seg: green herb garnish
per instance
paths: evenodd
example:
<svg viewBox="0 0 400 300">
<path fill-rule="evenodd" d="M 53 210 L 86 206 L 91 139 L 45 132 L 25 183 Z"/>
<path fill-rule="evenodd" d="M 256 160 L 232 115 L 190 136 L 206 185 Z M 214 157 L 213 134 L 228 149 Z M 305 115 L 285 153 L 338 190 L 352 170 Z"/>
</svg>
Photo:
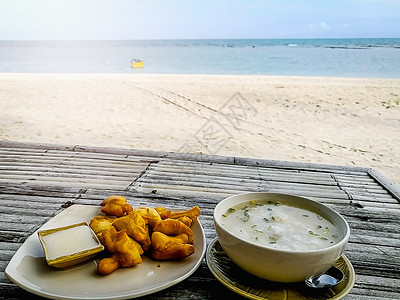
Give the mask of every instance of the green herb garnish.
<svg viewBox="0 0 400 300">
<path fill-rule="evenodd" d="M 278 240 L 278 238 L 274 236 L 270 236 L 269 238 L 270 242 L 270 244 L 275 244 Z"/>
<path fill-rule="evenodd" d="M 251 228 L 252 228 L 254 232 L 261 233 L 263 233 L 263 231 L 256 229 L 257 225 L 255 224 L 256 225 L 252 225 Z"/>
<path fill-rule="evenodd" d="M 312 232 L 314 231 L 309 231 L 309 235 L 310 234 L 317 237 L 318 238 L 322 240 L 328 240 L 328 239 L 324 237 L 317 233 Z"/>
<path fill-rule="evenodd" d="M 244 213 L 244 217 L 240 218 L 243 222 L 245 222 L 249 221 L 250 217 L 248 213 L 248 210 L 244 210 L 243 215 Z"/>
</svg>

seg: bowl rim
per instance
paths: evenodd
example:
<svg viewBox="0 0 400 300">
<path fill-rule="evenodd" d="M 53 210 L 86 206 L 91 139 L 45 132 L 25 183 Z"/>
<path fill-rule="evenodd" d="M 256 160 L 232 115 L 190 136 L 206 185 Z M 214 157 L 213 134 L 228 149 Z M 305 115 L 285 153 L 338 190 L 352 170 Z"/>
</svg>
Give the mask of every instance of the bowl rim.
<svg viewBox="0 0 400 300">
<path fill-rule="evenodd" d="M 232 237 L 252 246 L 256 248 L 267 250 L 277 253 L 284 254 L 295 254 L 300 256 L 302 255 L 317 254 L 324 253 L 336 248 L 339 248 L 346 245 L 349 239 L 350 233 L 350 228 L 345 218 L 340 214 L 333 209 L 326 205 L 306 197 L 293 194 L 284 193 L 266 192 L 246 192 L 227 197 L 222 200 L 218 203 L 214 209 L 213 214 L 214 223 L 223 231 Z M 330 246 L 318 249 L 311 250 L 307 251 L 295 251 L 291 250 L 277 249 L 263 245 L 259 245 L 250 241 L 244 239 L 238 236 L 233 234 L 224 227 L 219 221 L 219 219 L 216 215 L 218 206 L 222 205 L 223 202 L 233 198 L 237 198 L 242 197 L 248 195 L 264 195 L 263 194 L 270 195 L 283 196 L 287 197 L 287 196 L 304 200 L 312 202 L 315 205 L 323 207 L 340 219 L 342 220 L 343 224 L 345 224 L 345 233 L 341 239 L 336 243 Z M 217 232 L 218 239 L 220 240 L 218 234 Z"/>
</svg>

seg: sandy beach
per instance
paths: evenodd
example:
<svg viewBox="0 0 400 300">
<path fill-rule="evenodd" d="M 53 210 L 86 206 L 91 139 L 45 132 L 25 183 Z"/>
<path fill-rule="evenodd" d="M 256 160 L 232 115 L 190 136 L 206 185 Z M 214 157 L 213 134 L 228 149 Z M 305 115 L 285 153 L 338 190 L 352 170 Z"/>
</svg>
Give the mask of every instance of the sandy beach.
<svg viewBox="0 0 400 300">
<path fill-rule="evenodd" d="M 375 169 L 400 186 L 400 79 L 373 79 L 304 77 L 189 75 L 111 74 L 0 74 L 0 140 L 114 147 L 173 151 L 281 160 L 367 167 Z"/>
</svg>

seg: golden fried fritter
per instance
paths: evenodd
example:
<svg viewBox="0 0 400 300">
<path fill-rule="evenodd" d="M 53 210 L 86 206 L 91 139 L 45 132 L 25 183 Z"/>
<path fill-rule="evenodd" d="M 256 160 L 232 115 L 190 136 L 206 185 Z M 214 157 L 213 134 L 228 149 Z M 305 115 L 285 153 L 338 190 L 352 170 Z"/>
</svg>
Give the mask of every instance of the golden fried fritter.
<svg viewBox="0 0 400 300">
<path fill-rule="evenodd" d="M 117 231 L 113 226 L 109 229 L 105 230 L 101 232 L 99 238 L 102 243 L 109 252 L 112 253 L 111 257 L 103 258 L 98 264 L 97 269 L 99 274 L 105 275 L 109 274 L 115 270 L 119 267 L 130 267 L 138 264 L 142 262 L 142 258 L 143 250 L 139 244 L 134 240 L 127 235 L 125 230 Z"/>
<path fill-rule="evenodd" d="M 189 239 L 189 243 L 193 243 L 193 231 L 186 225 L 180 221 L 176 219 L 166 219 L 156 225 L 153 229 L 153 232 L 161 232 L 167 235 L 172 236 L 178 235 L 183 233 L 187 235 Z"/>
<path fill-rule="evenodd" d="M 150 227 L 153 227 L 158 223 L 162 221 L 162 219 L 160 215 L 156 210 L 156 209 L 149 207 L 138 207 L 140 208 L 135 208 L 134 211 L 141 215 L 146 222 Z"/>
<path fill-rule="evenodd" d="M 103 201 L 100 206 L 105 206 L 100 210 L 104 213 L 109 216 L 115 216 L 119 217 L 124 215 L 132 211 L 132 207 L 128 204 L 127 205 L 127 200 L 122 196 L 112 195 L 103 200 Z"/>
<path fill-rule="evenodd" d="M 113 195 L 106 197 L 102 202 L 100 205 L 100 206 L 104 206 L 109 202 L 112 200 L 117 200 L 121 203 L 127 203 L 127 201 L 125 197 L 118 195 Z"/>
<path fill-rule="evenodd" d="M 160 215 L 162 219 L 164 219 L 168 218 L 171 213 L 171 210 L 168 210 L 164 207 L 156 207 L 155 209 Z"/>
<path fill-rule="evenodd" d="M 187 243 L 189 239 L 186 234 L 182 234 L 172 237 L 164 234 L 160 232 L 153 232 L 152 237 L 152 248 L 151 255 L 153 259 L 158 260 L 168 260 L 179 259 L 184 258 L 194 253 L 194 246 Z"/>
<path fill-rule="evenodd" d="M 191 227 L 193 223 L 193 220 L 190 218 L 186 216 L 183 216 L 177 219 L 178 220 L 183 223 L 189 227 Z"/>
<path fill-rule="evenodd" d="M 112 256 L 104 258 L 101 260 L 99 262 L 97 266 L 97 270 L 99 274 L 103 275 L 107 275 L 119 268 L 118 256 L 117 254 L 113 254 Z"/>
<path fill-rule="evenodd" d="M 128 235 L 139 243 L 140 243 L 144 250 L 144 252 L 148 250 L 151 244 L 150 236 L 149 235 L 149 231 L 145 221 L 142 216 L 138 213 L 132 210 L 128 215 L 115 219 L 112 224 L 117 230 L 121 230 L 125 229 Z"/>
<path fill-rule="evenodd" d="M 103 231 L 109 229 L 112 227 L 112 223 L 114 220 L 115 219 L 105 216 L 96 216 L 91 220 L 89 226 L 90 224 L 91 229 L 95 232 L 96 235 L 100 234 Z"/>
<path fill-rule="evenodd" d="M 182 217 L 188 217 L 194 222 L 200 214 L 200 208 L 197 206 L 194 207 L 186 211 L 171 212 L 171 213 L 169 216 L 169 218 L 176 219 L 178 219 Z"/>
</svg>

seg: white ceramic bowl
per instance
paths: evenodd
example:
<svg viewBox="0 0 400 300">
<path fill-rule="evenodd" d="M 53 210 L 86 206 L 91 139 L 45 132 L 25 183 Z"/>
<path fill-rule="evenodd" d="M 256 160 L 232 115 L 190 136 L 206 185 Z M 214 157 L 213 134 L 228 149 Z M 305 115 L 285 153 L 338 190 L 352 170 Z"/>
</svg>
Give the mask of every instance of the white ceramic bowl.
<svg viewBox="0 0 400 300">
<path fill-rule="evenodd" d="M 231 258 L 233 262 L 246 271 L 256 276 L 269 280 L 279 282 L 297 282 L 302 281 L 310 276 L 320 274 L 329 269 L 343 253 L 348 241 L 350 233 L 350 229 L 345 219 L 339 214 L 332 209 L 318 202 L 305 198 L 292 195 L 273 193 L 248 193 L 232 196 L 223 200 L 215 207 L 214 214 L 214 223 L 219 242 L 227 255 Z M 338 241 L 331 246 L 321 249 L 302 252 L 281 250 L 272 248 L 267 246 L 261 246 L 234 235 L 222 225 L 224 216 L 230 207 L 254 200 L 253 201 L 257 202 L 279 201 L 283 204 L 294 206 L 315 212 L 334 223 L 338 227 L 341 234 Z"/>
</svg>

